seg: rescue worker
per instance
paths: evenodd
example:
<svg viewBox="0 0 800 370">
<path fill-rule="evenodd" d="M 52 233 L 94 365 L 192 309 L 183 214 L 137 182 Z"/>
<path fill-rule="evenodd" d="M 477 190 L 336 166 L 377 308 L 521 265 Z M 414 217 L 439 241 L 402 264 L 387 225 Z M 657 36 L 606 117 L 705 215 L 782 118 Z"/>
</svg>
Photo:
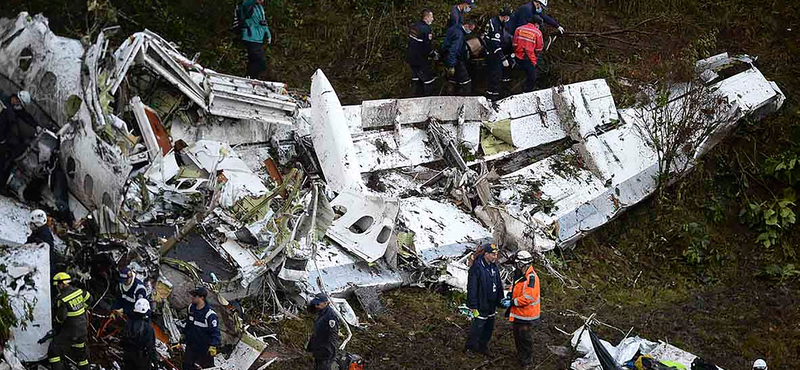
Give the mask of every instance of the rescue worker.
<svg viewBox="0 0 800 370">
<path fill-rule="evenodd" d="M 496 263 L 498 258 L 499 247 L 492 243 L 484 246 L 485 253 L 476 257 L 468 271 L 467 296 L 467 306 L 470 310 L 472 318 L 471 329 L 466 344 L 466 350 L 489 355 L 488 344 L 491 339 L 494 327 L 497 307 L 503 307 L 503 286 L 498 267 Z"/>
<path fill-rule="evenodd" d="M 150 370 L 153 364 L 157 363 L 155 347 L 155 335 L 149 315 L 150 309 L 150 304 L 148 300 L 144 298 L 140 298 L 136 302 L 131 313 L 128 318 L 121 342 L 123 353 L 123 370 Z"/>
<path fill-rule="evenodd" d="M 754 361 L 752 369 L 755 370 L 768 370 L 767 363 L 762 359 L 758 359 Z"/>
<path fill-rule="evenodd" d="M 186 370 L 191 369 L 201 369 L 214 367 L 214 358 L 217 353 L 217 348 L 220 344 L 221 338 L 217 314 L 207 303 L 208 290 L 204 287 L 200 286 L 190 292 L 192 304 L 188 307 L 188 316 L 184 330 L 185 351 L 183 365 L 182 369 Z"/>
<path fill-rule="evenodd" d="M 247 72 L 249 78 L 259 79 L 261 73 L 266 70 L 266 59 L 264 47 L 265 37 L 267 45 L 272 43 L 272 35 L 266 19 L 263 4 L 265 0 L 244 0 L 241 8 L 244 13 L 245 23 L 245 28 L 242 32 L 242 39 L 246 47 L 248 58 L 248 63 Z"/>
<path fill-rule="evenodd" d="M 438 59 L 438 53 L 432 47 L 432 41 L 433 37 L 430 26 L 434 20 L 433 13 L 430 9 L 424 9 L 421 14 L 421 20 L 410 26 L 408 37 L 407 61 L 411 67 L 414 96 L 429 96 L 433 94 L 433 84 L 436 78 L 430 67 L 429 62 L 429 58 Z"/>
<path fill-rule="evenodd" d="M 519 361 L 523 368 L 531 365 L 532 345 L 531 331 L 533 326 L 540 326 L 540 288 L 539 279 L 532 265 L 533 257 L 529 251 L 518 251 L 515 259 L 516 267 L 513 276 L 511 291 L 510 311 L 509 320 L 512 324 L 514 339 Z"/>
<path fill-rule="evenodd" d="M 510 80 L 511 62 L 510 57 L 512 42 L 512 34 L 508 31 L 507 26 L 511 16 L 511 8 L 505 7 L 500 12 L 498 16 L 491 18 L 487 25 L 484 38 L 487 46 L 488 55 L 486 59 L 488 73 L 488 77 L 486 94 L 488 99 L 494 101 L 504 96 L 506 92 L 501 92 L 500 84 L 502 80 L 504 88 Z"/>
<path fill-rule="evenodd" d="M 27 237 L 26 244 L 32 244 L 45 243 L 49 245 L 50 267 L 50 274 L 53 275 L 56 273 L 59 259 L 54 247 L 54 237 L 51 230 L 47 224 L 48 218 L 45 212 L 39 208 L 30 213 L 29 226 L 31 230 L 31 234 Z"/>
<path fill-rule="evenodd" d="M 452 6 L 450 13 L 450 17 L 446 25 L 446 29 L 449 29 L 455 25 L 460 25 L 464 23 L 464 13 L 469 13 L 471 10 L 475 2 L 474 0 L 460 0 L 459 4 Z"/>
<path fill-rule="evenodd" d="M 115 300 L 112 306 L 112 315 L 118 316 L 123 313 L 126 317 L 130 316 L 133 311 L 135 305 L 138 300 L 143 298 L 147 299 L 147 291 L 143 282 L 136 277 L 136 273 L 127 267 L 124 267 L 119 270 L 118 280 L 120 293 Z"/>
<path fill-rule="evenodd" d="M 518 65 L 525 71 L 526 77 L 523 92 L 530 92 L 534 89 L 536 77 L 536 68 L 538 59 L 538 55 L 543 49 L 543 37 L 540 28 L 542 21 L 541 17 L 534 15 L 526 24 L 518 28 L 515 32 L 513 40 L 514 52 Z"/>
<path fill-rule="evenodd" d="M 529 20 L 532 16 L 537 15 L 543 19 L 543 22 L 558 30 L 560 34 L 564 34 L 565 30 L 555 19 L 545 14 L 545 9 L 546 11 L 548 0 L 539 0 L 537 1 L 530 1 L 521 6 L 514 15 L 514 17 L 511 23 L 511 33 L 513 34 L 516 29 L 526 24 L 526 20 Z"/>
<path fill-rule="evenodd" d="M 0 93 L 0 171 L 4 182 L 7 177 L 14 159 L 21 155 L 25 150 L 29 144 L 36 136 L 37 123 L 26 109 L 32 102 L 30 92 L 22 90 L 14 94 L 9 95 L 4 93 Z"/>
<path fill-rule="evenodd" d="M 442 47 L 447 77 L 452 82 L 456 84 L 456 95 L 469 95 L 471 92 L 471 79 L 468 68 L 469 51 L 467 47 L 466 38 L 475 28 L 475 20 L 468 19 L 464 21 L 464 24 L 454 26 L 448 29 L 446 35 L 444 43 Z"/>
<path fill-rule="evenodd" d="M 69 355 L 70 359 L 75 362 L 80 370 L 84 370 L 89 368 L 86 346 L 87 336 L 87 315 L 86 310 L 92 295 L 79 288 L 71 286 L 71 276 L 64 272 L 58 272 L 53 278 L 53 285 L 56 286 L 57 297 L 54 304 L 55 329 L 56 333 L 48 349 L 48 360 L 52 370 L 61 370 L 65 368 L 63 356 Z"/>
<path fill-rule="evenodd" d="M 307 345 L 306 350 L 312 353 L 314 360 L 314 370 L 330 370 L 332 364 L 335 359 L 338 345 L 338 332 L 340 323 L 334 310 L 329 304 L 329 298 L 323 293 L 319 293 L 310 301 L 310 307 L 317 312 L 312 335 Z"/>
</svg>

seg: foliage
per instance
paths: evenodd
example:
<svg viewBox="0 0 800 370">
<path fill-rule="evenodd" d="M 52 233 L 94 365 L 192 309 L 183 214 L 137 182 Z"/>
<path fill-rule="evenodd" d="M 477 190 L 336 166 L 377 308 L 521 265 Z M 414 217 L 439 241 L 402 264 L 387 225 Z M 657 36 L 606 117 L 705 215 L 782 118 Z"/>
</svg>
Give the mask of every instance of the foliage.
<svg viewBox="0 0 800 370">
<path fill-rule="evenodd" d="M 798 153 L 794 151 L 788 151 L 786 152 L 772 156 L 766 159 L 764 167 L 764 173 L 778 180 L 786 181 L 791 186 L 795 186 L 800 178 L 800 163 Z"/>
<path fill-rule="evenodd" d="M 684 250 L 683 255 L 687 263 L 694 265 L 703 265 L 709 262 L 722 262 L 725 257 L 725 253 L 719 248 L 712 245 L 707 229 L 704 225 L 696 222 L 690 222 L 682 225 L 680 230 L 685 243 L 688 244 L 687 248 Z"/>
<path fill-rule="evenodd" d="M 775 264 L 771 264 L 764 268 L 759 274 L 766 277 L 780 280 L 782 282 L 788 279 L 793 278 L 800 277 L 800 271 L 795 264 L 787 264 L 782 266 Z"/>
<path fill-rule="evenodd" d="M 11 328 L 17 326 L 19 322 L 10 304 L 8 294 L 4 289 L 0 289 L 0 347 L 2 347 L 9 338 Z"/>
<path fill-rule="evenodd" d="M 657 158 L 658 170 L 656 177 L 658 199 L 663 199 L 663 189 L 675 179 L 684 175 L 694 162 L 695 158 L 715 132 L 717 128 L 728 123 L 730 119 L 725 113 L 729 104 L 727 100 L 716 93 L 714 89 L 697 80 L 686 84 L 664 83 L 650 97 L 641 102 L 636 111 L 636 119 L 634 125 L 638 134 L 654 152 Z"/>
<path fill-rule="evenodd" d="M 756 242 L 768 250 L 780 244 L 780 239 L 787 229 L 793 226 L 796 222 L 796 216 L 794 211 L 796 198 L 795 190 L 789 188 L 785 188 L 782 198 L 769 202 L 768 201 L 748 203 L 740 212 L 740 219 L 759 233 Z M 784 256 L 794 258 L 795 254 L 794 248 L 786 246 L 783 248 Z"/>
</svg>

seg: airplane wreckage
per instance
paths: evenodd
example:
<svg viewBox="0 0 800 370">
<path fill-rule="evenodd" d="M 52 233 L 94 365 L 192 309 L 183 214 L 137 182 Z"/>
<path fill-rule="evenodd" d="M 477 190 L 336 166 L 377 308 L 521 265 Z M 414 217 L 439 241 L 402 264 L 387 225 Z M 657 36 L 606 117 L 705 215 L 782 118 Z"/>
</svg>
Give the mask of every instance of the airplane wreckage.
<svg viewBox="0 0 800 370">
<path fill-rule="evenodd" d="M 51 328 L 49 262 L 66 269 L 99 298 L 92 311 L 99 312 L 109 308 L 109 290 L 116 266 L 129 265 L 145 280 L 156 304 L 160 354 L 166 358 L 180 336 L 176 323 L 189 304 L 187 291 L 203 283 L 213 292 L 210 302 L 220 314 L 227 354 L 216 358 L 220 369 L 264 368 L 276 359 L 258 360 L 270 336 L 244 324 L 240 299 L 259 295 L 276 319 L 293 316 L 312 294 L 323 291 L 334 296 L 337 310 L 350 326 L 359 321 L 344 297 L 353 293 L 369 315 L 380 312 L 379 291 L 401 285 L 443 282 L 465 290 L 467 271 L 464 257 L 480 243 L 494 239 L 508 250 L 525 249 L 540 252 L 568 246 L 655 192 L 658 163 L 656 152 L 637 128 L 650 106 L 618 109 L 606 80 L 598 79 L 511 96 L 493 104 L 482 97 L 434 97 L 364 101 L 361 105 L 343 106 L 322 70 L 312 76 L 310 99 L 290 94 L 282 83 L 254 80 L 218 73 L 181 54 L 175 45 L 147 30 L 113 42 L 120 45 L 112 51 L 108 28 L 93 40 L 56 37 L 43 16 L 20 13 L 16 19 L 0 19 L 0 91 L 29 90 L 34 103 L 30 111 L 43 129 L 7 185 L 18 199 L 1 198 L 4 251 L 0 279 L 18 316 L 29 320 L 15 329 L 5 354 L 27 363 L 45 359 L 48 344 L 36 343 Z M 722 54 L 698 62 L 695 71 L 723 103 L 707 118 L 721 121 L 709 139 L 682 160 L 691 165 L 745 117 L 758 119 L 781 108 L 784 94 L 754 66 L 751 57 Z M 63 261 L 49 261 L 48 245 L 25 246 L 27 209 L 24 191 L 47 168 L 62 168 L 69 190 L 42 189 L 44 202 L 79 220 L 55 247 Z M 670 94 L 670 106 L 689 98 L 691 84 Z"/>
</svg>

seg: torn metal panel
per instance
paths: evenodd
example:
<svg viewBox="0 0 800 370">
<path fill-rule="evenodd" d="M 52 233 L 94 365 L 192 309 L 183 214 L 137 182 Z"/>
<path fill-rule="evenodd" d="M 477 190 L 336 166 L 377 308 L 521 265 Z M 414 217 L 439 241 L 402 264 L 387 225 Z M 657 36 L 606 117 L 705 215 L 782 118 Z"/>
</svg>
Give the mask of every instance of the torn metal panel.
<svg viewBox="0 0 800 370">
<path fill-rule="evenodd" d="M 343 213 L 335 220 L 325 234 L 348 251 L 371 263 L 381 258 L 385 253 L 391 236 L 394 231 L 395 221 L 399 211 L 399 204 L 397 198 L 387 198 L 366 194 L 360 194 L 349 191 L 343 191 L 330 203 L 334 210 L 341 209 Z"/>
<path fill-rule="evenodd" d="M 245 329 L 240 339 L 230 354 L 215 356 L 214 359 L 215 368 L 222 370 L 236 370 L 249 369 L 258 359 L 260 355 L 267 347 L 266 343 L 261 339 L 249 334 Z"/>
<path fill-rule="evenodd" d="M 197 142 L 186 150 L 196 158 L 200 167 L 211 173 L 221 170 L 227 179 L 223 187 L 220 203 L 225 208 L 231 207 L 240 199 L 244 197 L 259 197 L 267 194 L 268 190 L 261 179 L 245 163 L 228 144 L 205 140 Z M 173 152 L 167 156 L 175 156 Z"/>
<path fill-rule="evenodd" d="M 260 294 L 262 287 L 257 283 L 263 274 L 267 272 L 267 267 L 259 262 L 259 260 L 253 253 L 250 248 L 244 247 L 237 242 L 232 240 L 228 240 L 219 246 L 218 251 L 222 257 L 234 266 L 238 274 L 223 285 L 220 292 L 221 296 L 228 300 L 234 300 L 244 298 L 256 294 Z"/>
<path fill-rule="evenodd" d="M 347 127 L 347 122 L 342 107 L 336 94 L 327 78 L 321 70 L 317 70 L 313 76 L 311 100 L 312 104 L 312 141 L 328 185 L 334 192 L 342 192 L 346 190 L 361 192 L 363 188 L 363 183 L 360 176 L 360 169 L 359 160 Z"/>
<path fill-rule="evenodd" d="M 148 151 L 149 157 L 153 159 L 157 156 L 166 155 L 171 149 L 169 137 L 156 111 L 144 105 L 139 97 L 135 95 L 132 99 L 130 104 L 137 121 L 141 133 Z"/>
<path fill-rule="evenodd" d="M 50 256 L 49 247 L 47 243 L 0 247 L 3 251 L 0 255 L 0 266 L 4 267 L 0 273 L 0 283 L 8 295 L 8 299 L 16 317 L 25 324 L 11 328 L 11 339 L 8 347 L 14 350 L 14 355 L 24 362 L 36 362 L 46 358 L 49 341 L 42 344 L 37 343 L 39 339 L 43 338 L 52 328 L 50 300 L 51 293 L 50 272 Z"/>
<path fill-rule="evenodd" d="M 306 290 L 311 294 L 319 293 L 319 289 L 316 285 L 317 277 L 321 277 L 326 292 L 337 295 L 345 293 L 357 287 L 366 287 L 373 286 L 383 289 L 399 286 L 404 282 L 399 272 L 391 270 L 381 259 L 370 265 L 359 258 L 350 255 L 337 246 L 320 243 L 318 247 L 317 256 L 308 263 L 307 269 L 309 274 L 308 283 Z"/>
<path fill-rule="evenodd" d="M 57 36 L 49 30 L 47 18 L 40 14 L 32 16 L 25 12 L 20 12 L 15 19 L 2 19 L 0 26 L 0 65 L 0 75 L 12 83 L 13 87 L 4 81 L 0 82 L 0 86 L 4 91 L 29 90 L 34 103 L 32 107 L 27 109 L 39 123 L 52 127 L 50 123 L 55 122 L 59 128 L 70 120 L 65 114 L 68 100 L 74 94 L 83 100 L 83 88 L 81 84 L 81 71 L 83 64 L 84 47 L 79 40 Z M 82 104 L 81 109 L 85 112 L 85 108 Z"/>
<path fill-rule="evenodd" d="M 431 118 L 441 122 L 456 122 L 460 119 L 465 122 L 479 122 L 489 119 L 491 108 L 489 102 L 485 97 L 465 97 L 442 96 L 438 97 L 429 97 L 402 99 L 392 99 L 365 101 L 361 103 L 361 128 L 366 129 L 385 127 L 391 128 L 398 124 L 402 125 L 409 124 L 418 124 L 425 123 Z"/>
<path fill-rule="evenodd" d="M 214 115 L 243 119 L 249 119 L 290 124 L 291 117 L 297 109 L 297 105 L 292 98 L 284 94 L 284 84 L 248 79 L 234 76 L 215 73 L 205 73 L 205 83 L 210 91 L 208 99 L 209 112 Z"/>
<path fill-rule="evenodd" d="M 414 246 L 419 257 L 426 263 L 430 263 L 437 259 L 459 256 L 467 249 L 492 238 L 492 233 L 470 215 L 450 203 L 444 203 L 429 198 L 419 197 L 411 197 L 400 200 L 400 214 L 398 220 L 410 231 L 414 233 Z"/>
<path fill-rule="evenodd" d="M 380 300 L 380 291 L 374 287 L 368 287 L 364 288 L 359 288 L 355 289 L 354 294 L 364 310 L 370 318 L 377 317 L 385 311 L 385 308 Z"/>
<path fill-rule="evenodd" d="M 29 231 L 30 212 L 33 211 L 27 206 L 14 199 L 3 196 L 0 196 L 0 243 L 21 244 L 26 242 Z"/>
</svg>

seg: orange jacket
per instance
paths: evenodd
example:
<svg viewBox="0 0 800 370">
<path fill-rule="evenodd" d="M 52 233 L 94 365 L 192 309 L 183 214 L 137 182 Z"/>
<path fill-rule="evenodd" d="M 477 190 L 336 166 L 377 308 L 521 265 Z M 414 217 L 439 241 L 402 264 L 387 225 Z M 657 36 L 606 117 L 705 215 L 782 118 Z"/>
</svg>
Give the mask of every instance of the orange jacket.
<svg viewBox="0 0 800 370">
<path fill-rule="evenodd" d="M 516 58 L 523 60 L 527 58 L 533 65 L 537 65 L 537 56 L 536 54 L 542 51 L 544 46 L 542 32 L 535 26 L 531 22 L 516 29 L 513 39 L 513 45 Z"/>
<path fill-rule="evenodd" d="M 509 317 L 509 321 L 531 321 L 538 320 L 540 316 L 540 287 L 538 275 L 530 265 L 524 275 L 514 280 L 512 287 L 512 302 L 511 311 Z"/>
</svg>

